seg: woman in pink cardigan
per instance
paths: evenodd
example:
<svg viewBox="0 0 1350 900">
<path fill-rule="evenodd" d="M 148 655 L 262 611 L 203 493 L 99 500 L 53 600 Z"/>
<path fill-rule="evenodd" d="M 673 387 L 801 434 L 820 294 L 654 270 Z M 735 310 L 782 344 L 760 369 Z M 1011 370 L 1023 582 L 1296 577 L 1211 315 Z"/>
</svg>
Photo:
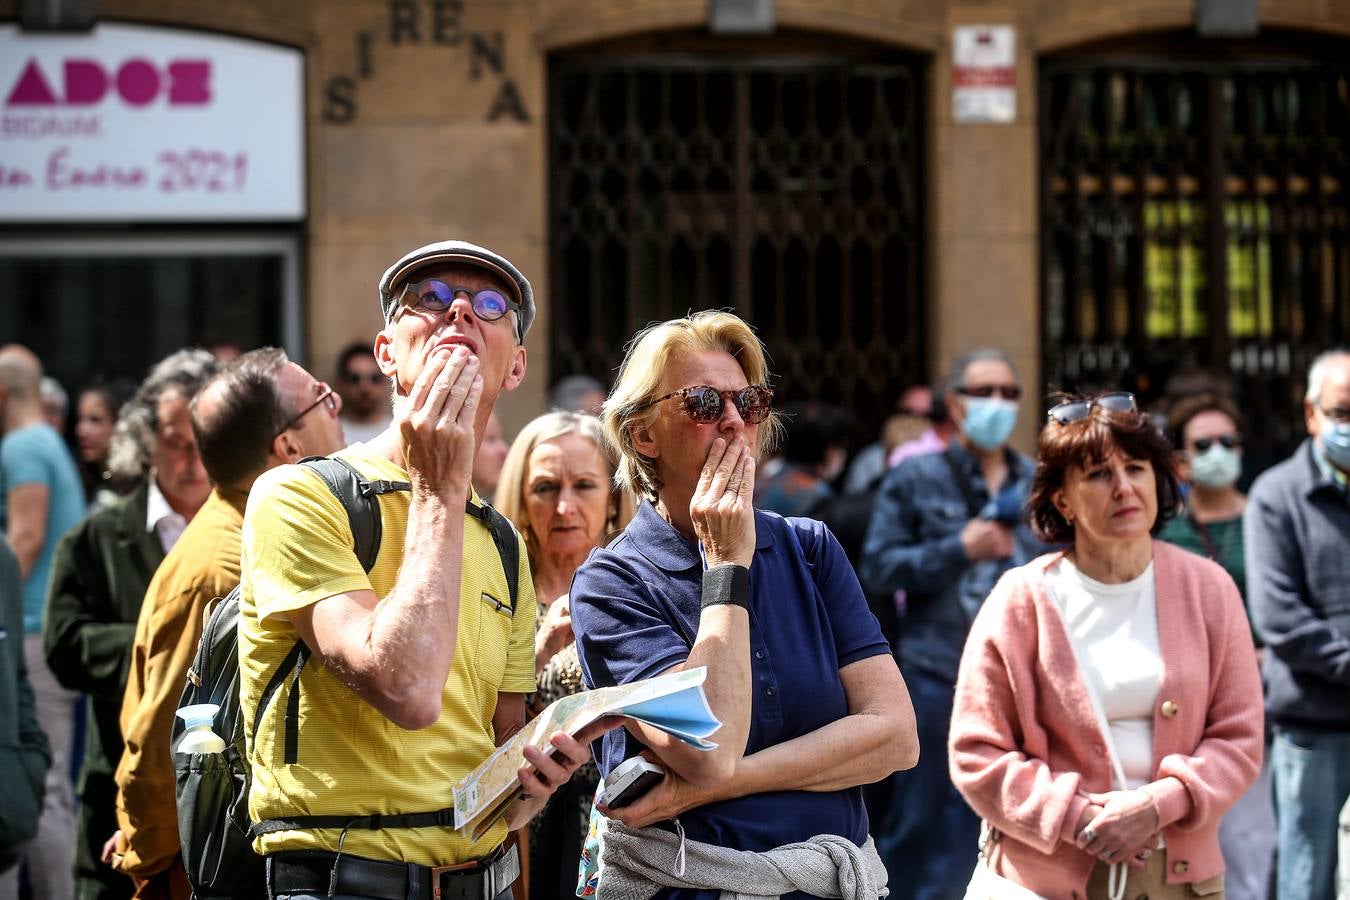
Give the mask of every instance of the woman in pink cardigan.
<svg viewBox="0 0 1350 900">
<path fill-rule="evenodd" d="M 1247 619 L 1235 584 L 1219 565 L 1152 538 L 1178 499 L 1170 449 L 1128 393 L 1060 403 L 1050 411 L 1029 502 L 1032 521 L 1044 539 L 1070 546 L 1005 574 L 974 621 L 960 667 L 949 742 L 952 780 L 989 827 L 970 896 L 1007 898 L 1025 891 L 1056 899 L 1223 897 L 1223 863 L 1216 834 L 1221 818 L 1257 776 L 1263 747 L 1262 693 Z"/>
</svg>

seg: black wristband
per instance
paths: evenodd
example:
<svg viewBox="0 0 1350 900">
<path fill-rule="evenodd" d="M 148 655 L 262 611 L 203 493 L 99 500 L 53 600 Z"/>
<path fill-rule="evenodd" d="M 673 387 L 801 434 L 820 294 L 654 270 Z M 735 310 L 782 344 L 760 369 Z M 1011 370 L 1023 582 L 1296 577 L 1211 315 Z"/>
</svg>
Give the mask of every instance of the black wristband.
<svg viewBox="0 0 1350 900">
<path fill-rule="evenodd" d="M 733 564 L 723 564 L 704 571 L 702 579 L 701 609 L 723 604 L 732 604 L 748 611 L 749 599 L 749 571 L 747 567 Z"/>
</svg>

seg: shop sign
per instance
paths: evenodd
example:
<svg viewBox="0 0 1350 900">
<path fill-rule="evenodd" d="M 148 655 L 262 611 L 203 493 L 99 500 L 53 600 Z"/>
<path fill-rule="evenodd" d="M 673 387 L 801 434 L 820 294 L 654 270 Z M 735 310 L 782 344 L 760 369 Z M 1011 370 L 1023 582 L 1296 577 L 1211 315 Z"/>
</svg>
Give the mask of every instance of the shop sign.
<svg viewBox="0 0 1350 900">
<path fill-rule="evenodd" d="M 953 33 L 953 119 L 960 123 L 1008 123 L 1016 120 L 1015 31 L 1012 25 L 957 26 Z"/>
<path fill-rule="evenodd" d="M 159 221 L 296 220 L 305 217 L 303 54 L 298 50 L 247 40 L 176 29 L 103 23 L 87 34 L 26 33 L 11 25 L 0 26 L 0 221 Z"/>
</svg>

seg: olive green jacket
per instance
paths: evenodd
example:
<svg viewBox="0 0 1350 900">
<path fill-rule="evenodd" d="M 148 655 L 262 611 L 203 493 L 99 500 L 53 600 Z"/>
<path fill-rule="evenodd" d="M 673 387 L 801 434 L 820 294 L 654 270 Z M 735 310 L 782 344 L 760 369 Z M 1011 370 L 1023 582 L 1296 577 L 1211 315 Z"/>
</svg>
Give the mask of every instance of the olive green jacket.
<svg viewBox="0 0 1350 900">
<path fill-rule="evenodd" d="M 132 895 L 132 881 L 99 861 L 102 844 L 116 831 L 114 772 L 123 751 L 119 717 L 131 657 L 135 626 L 149 582 L 164 556 L 158 535 L 146 528 L 149 485 L 145 481 L 127 496 L 90 515 L 59 542 L 53 562 L 44 627 L 44 649 L 49 666 L 60 684 L 90 696 L 84 761 L 80 772 L 75 863 L 76 893 L 78 900 L 122 900 Z"/>
<path fill-rule="evenodd" d="M 44 648 L 51 671 L 64 687 L 90 695 L 90 716 L 81 786 L 93 774 L 112 776 L 123 750 L 119 718 L 131 655 L 135 627 L 148 585 L 164 554 L 157 534 L 146 529 L 149 482 L 144 482 L 124 498 L 92 514 L 60 540 L 53 563 L 44 628 Z"/>
</svg>

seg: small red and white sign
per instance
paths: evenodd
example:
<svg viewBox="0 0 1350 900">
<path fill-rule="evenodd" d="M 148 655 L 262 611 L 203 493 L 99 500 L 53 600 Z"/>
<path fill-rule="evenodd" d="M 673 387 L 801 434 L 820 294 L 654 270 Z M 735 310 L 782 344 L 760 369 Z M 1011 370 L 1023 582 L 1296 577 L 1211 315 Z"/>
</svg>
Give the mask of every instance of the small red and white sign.
<svg viewBox="0 0 1350 900">
<path fill-rule="evenodd" d="M 1015 31 L 1012 25 L 977 25 L 955 27 L 953 34 L 953 119 L 964 123 L 987 122 L 1005 123 L 1014 121 L 1016 116 Z"/>
<path fill-rule="evenodd" d="M 305 216 L 303 55 L 298 50 L 242 39 L 176 29 L 109 23 L 86 34 L 24 33 L 12 25 L 0 26 L 0 221 L 155 221 L 298 220 Z"/>
</svg>

